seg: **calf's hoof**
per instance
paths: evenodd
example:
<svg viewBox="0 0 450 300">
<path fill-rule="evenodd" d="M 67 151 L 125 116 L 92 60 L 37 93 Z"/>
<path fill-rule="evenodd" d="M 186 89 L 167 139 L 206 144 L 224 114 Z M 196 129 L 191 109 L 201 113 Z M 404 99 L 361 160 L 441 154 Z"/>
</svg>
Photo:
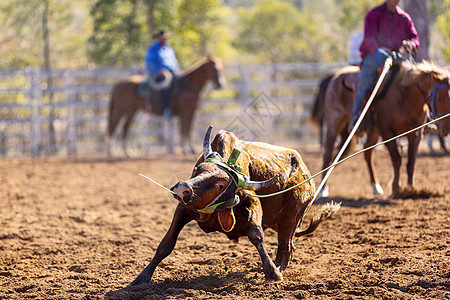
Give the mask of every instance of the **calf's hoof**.
<svg viewBox="0 0 450 300">
<path fill-rule="evenodd" d="M 150 279 L 147 279 L 146 276 L 143 276 L 139 275 L 136 279 L 129 284 L 128 283 L 127 287 L 140 285 L 143 284 L 148 284 L 150 281 Z"/>
<path fill-rule="evenodd" d="M 283 277 L 281 272 L 279 268 L 275 268 L 269 272 L 265 274 L 265 278 L 268 280 L 273 281 L 283 281 Z"/>
</svg>

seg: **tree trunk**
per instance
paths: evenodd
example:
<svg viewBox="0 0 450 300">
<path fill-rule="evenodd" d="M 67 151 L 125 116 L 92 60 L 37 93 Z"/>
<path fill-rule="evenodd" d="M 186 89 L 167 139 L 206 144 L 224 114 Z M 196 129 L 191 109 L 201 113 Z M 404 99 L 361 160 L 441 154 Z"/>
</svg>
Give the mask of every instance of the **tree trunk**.
<svg viewBox="0 0 450 300">
<path fill-rule="evenodd" d="M 429 17 L 428 0 L 403 0 L 403 8 L 411 17 L 414 23 L 419 36 L 420 44 L 416 61 L 429 60 Z"/>
<path fill-rule="evenodd" d="M 42 16 L 42 26 L 44 46 L 43 52 L 44 58 L 44 69 L 47 74 L 47 89 L 49 92 L 49 104 L 50 108 L 49 117 L 49 123 L 50 149 L 50 153 L 56 152 L 56 137 L 54 125 L 55 114 L 54 101 L 54 95 L 52 89 L 53 82 L 52 80 L 51 73 L 50 52 L 49 29 L 48 25 L 49 7 L 49 0 L 44 0 L 44 6 Z"/>
<path fill-rule="evenodd" d="M 147 18 L 147 23 L 149 32 L 152 38 L 155 33 L 156 30 L 155 25 L 154 14 L 156 2 L 155 0 L 150 0 L 148 1 Z"/>
</svg>

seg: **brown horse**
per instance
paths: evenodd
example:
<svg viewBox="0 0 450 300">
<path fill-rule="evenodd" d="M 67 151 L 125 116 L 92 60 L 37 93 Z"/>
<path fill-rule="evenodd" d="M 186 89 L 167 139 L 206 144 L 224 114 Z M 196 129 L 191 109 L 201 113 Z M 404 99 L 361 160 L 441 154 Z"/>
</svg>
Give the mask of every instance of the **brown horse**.
<svg viewBox="0 0 450 300">
<path fill-rule="evenodd" d="M 198 104 L 200 93 L 209 79 L 212 81 L 216 89 L 222 88 L 224 84 L 222 73 L 223 66 L 219 58 L 208 57 L 199 61 L 182 73 L 178 84 L 172 88 L 171 95 L 171 106 L 173 110 L 173 115 L 178 116 L 180 121 L 181 139 L 181 145 L 184 153 L 189 152 L 195 152 L 190 143 L 192 122 Z M 152 104 L 151 108 L 146 107 L 144 99 L 137 94 L 137 87 L 145 78 L 140 75 L 136 75 L 115 84 L 112 91 L 107 133 L 108 138 L 112 138 L 115 130 L 121 119 L 125 116 L 125 122 L 123 126 L 122 139 L 122 144 L 124 152 L 128 156 L 126 148 L 126 140 L 129 129 L 135 115 L 138 110 L 143 110 L 146 112 L 157 115 L 162 115 L 162 110 L 157 100 L 152 99 Z M 108 152 L 110 155 L 110 150 L 108 145 Z"/>
<path fill-rule="evenodd" d="M 317 95 L 311 117 L 312 121 L 318 125 L 320 129 L 320 139 L 321 143 L 324 147 L 323 168 L 328 167 L 331 163 L 336 140 L 340 137 L 341 143 L 336 149 L 340 149 L 347 138 L 349 134 L 347 127 L 351 119 L 351 115 L 354 95 L 354 87 L 356 86 L 359 76 L 359 67 L 351 66 L 347 66 L 340 69 L 333 74 L 329 75 L 322 79 L 319 87 L 319 91 Z M 353 138 L 343 155 L 346 155 L 353 149 L 355 142 Z M 328 185 L 325 185 L 320 193 L 322 197 L 328 197 Z M 325 127 L 325 138 L 323 135 L 323 127 Z"/>
<path fill-rule="evenodd" d="M 397 74 L 392 80 L 390 87 L 386 89 L 382 86 L 380 90 L 382 95 L 374 102 L 369 115 L 369 125 L 365 147 L 373 146 L 381 135 L 383 140 L 387 140 L 397 135 L 422 125 L 426 122 L 429 109 L 434 110 L 437 116 L 450 112 L 449 75 L 447 71 L 428 62 L 424 62 L 413 67 L 407 63 L 398 64 Z M 359 69 L 355 67 L 344 67 L 332 76 L 327 87 L 323 101 L 323 116 L 326 128 L 325 151 L 323 165 L 324 169 L 329 166 L 333 155 L 334 145 L 339 133 L 344 141 L 348 135 L 347 125 L 350 120 L 355 91 L 351 87 L 356 85 L 355 81 L 359 76 Z M 415 161 L 419 144 L 423 134 L 423 129 L 407 134 L 408 144 L 407 182 L 409 187 L 412 187 Z M 389 151 L 394 169 L 394 178 L 392 184 L 392 197 L 400 196 L 399 175 L 399 170 L 402 161 L 395 140 L 385 144 Z M 372 150 L 364 152 L 374 194 L 384 194 L 374 170 Z M 448 133 L 450 125 L 448 118 L 440 121 L 439 128 L 442 133 Z M 434 102 L 430 95 L 437 86 L 442 87 L 436 90 L 436 96 Z M 322 196 L 327 196 L 328 191 L 326 187 Z M 320 116 L 313 116 L 313 120 L 320 120 Z M 353 147 L 349 146 L 347 152 Z M 385 80 L 384 86 L 389 81 Z"/>
</svg>

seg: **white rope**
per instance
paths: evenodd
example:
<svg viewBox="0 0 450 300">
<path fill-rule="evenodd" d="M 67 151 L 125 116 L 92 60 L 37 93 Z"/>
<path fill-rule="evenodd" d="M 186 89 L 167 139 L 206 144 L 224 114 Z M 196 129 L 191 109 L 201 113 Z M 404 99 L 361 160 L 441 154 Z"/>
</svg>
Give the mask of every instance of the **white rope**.
<svg viewBox="0 0 450 300">
<path fill-rule="evenodd" d="M 144 174 L 139 173 L 139 175 L 145 178 L 159 186 L 173 194 L 176 195 L 176 193 L 167 188 L 154 180 L 147 176 L 143 175 Z"/>
</svg>

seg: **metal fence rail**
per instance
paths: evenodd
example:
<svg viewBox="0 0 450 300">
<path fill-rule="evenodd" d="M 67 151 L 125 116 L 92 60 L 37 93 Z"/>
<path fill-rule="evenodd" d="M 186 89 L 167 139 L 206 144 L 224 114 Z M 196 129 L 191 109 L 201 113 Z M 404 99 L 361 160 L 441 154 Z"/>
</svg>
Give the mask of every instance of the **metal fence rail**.
<svg viewBox="0 0 450 300">
<path fill-rule="evenodd" d="M 110 93 L 114 83 L 139 71 L 139 67 L 112 67 L 104 68 L 73 70 L 56 70 L 46 71 L 39 69 L 10 70 L 0 71 L 0 155 L 4 157 L 75 156 L 99 155 L 105 152 L 105 137 Z M 319 79 L 332 70 L 344 64 L 340 63 L 333 64 L 287 64 L 265 65 L 225 65 L 225 75 L 228 84 L 227 89 L 217 92 L 208 87 L 202 97 L 197 115 L 194 121 L 193 138 L 200 145 L 205 129 L 210 124 L 214 124 L 216 129 L 231 129 L 244 139 L 280 143 L 288 141 L 309 141 L 316 138 L 315 130 L 307 123 Z M 168 147 L 179 146 L 179 141 L 177 120 L 165 120 L 160 117 L 140 113 L 136 117 L 130 133 L 129 147 L 142 154 L 166 152 Z"/>
</svg>

